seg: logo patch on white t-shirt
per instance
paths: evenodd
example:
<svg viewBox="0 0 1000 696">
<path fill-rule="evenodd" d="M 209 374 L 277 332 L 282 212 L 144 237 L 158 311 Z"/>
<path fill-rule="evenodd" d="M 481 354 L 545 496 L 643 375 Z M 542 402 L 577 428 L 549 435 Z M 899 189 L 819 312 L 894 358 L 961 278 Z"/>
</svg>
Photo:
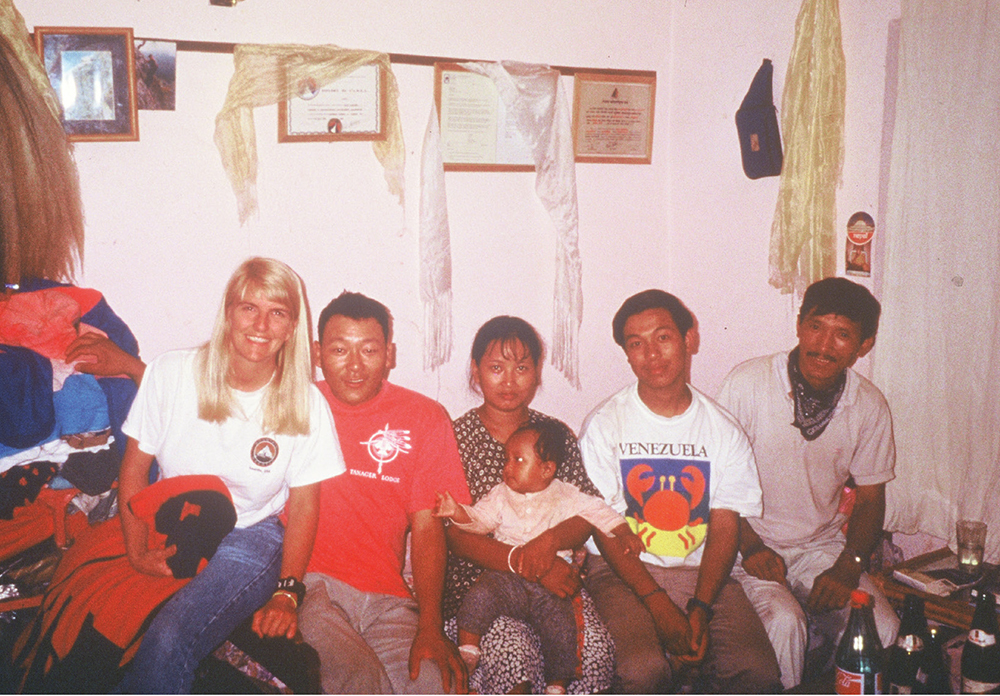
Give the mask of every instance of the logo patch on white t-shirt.
<svg viewBox="0 0 1000 696">
<path fill-rule="evenodd" d="M 250 454 L 252 462 L 258 467 L 263 468 L 269 467 L 277 458 L 279 449 L 278 444 L 274 439 L 267 437 L 261 437 L 256 440 L 251 448 Z"/>
</svg>

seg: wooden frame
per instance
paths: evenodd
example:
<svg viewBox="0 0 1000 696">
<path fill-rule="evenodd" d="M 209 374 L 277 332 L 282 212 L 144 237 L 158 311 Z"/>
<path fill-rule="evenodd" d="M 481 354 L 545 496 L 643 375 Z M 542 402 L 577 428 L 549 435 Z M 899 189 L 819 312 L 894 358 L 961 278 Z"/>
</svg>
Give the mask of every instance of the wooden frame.
<svg viewBox="0 0 1000 696">
<path fill-rule="evenodd" d="M 34 35 L 36 47 L 63 111 L 62 123 L 71 141 L 134 141 L 139 139 L 135 82 L 134 44 L 132 28 L 56 27 L 36 27 Z"/>
<path fill-rule="evenodd" d="M 443 166 L 445 171 L 535 171 L 534 160 L 516 125 L 505 118 L 503 103 L 492 80 L 487 76 L 472 72 L 456 63 L 435 61 L 434 94 L 440 126 Z M 464 115 L 475 116 L 463 121 Z"/>
<path fill-rule="evenodd" d="M 352 73 L 321 88 L 308 78 L 302 80 L 298 90 L 303 96 L 278 103 L 278 142 L 382 141 L 386 139 L 385 116 L 387 111 L 386 78 L 384 70 L 377 62 L 361 67 Z"/>
<path fill-rule="evenodd" d="M 656 78 L 655 73 L 610 74 L 577 72 L 575 76 L 574 87 L 573 131 L 575 161 L 582 162 L 651 164 L 652 151 Z"/>
</svg>

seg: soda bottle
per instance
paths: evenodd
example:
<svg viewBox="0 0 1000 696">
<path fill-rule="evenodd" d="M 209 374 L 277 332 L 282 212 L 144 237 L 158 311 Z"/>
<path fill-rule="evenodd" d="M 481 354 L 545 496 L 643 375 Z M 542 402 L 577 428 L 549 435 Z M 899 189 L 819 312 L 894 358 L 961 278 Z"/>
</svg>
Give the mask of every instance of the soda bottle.
<svg viewBox="0 0 1000 696">
<path fill-rule="evenodd" d="M 905 597 L 903 614 L 898 634 L 895 643 L 889 648 L 886 660 L 885 677 L 889 694 L 912 694 L 916 682 L 916 676 L 923 657 L 927 635 L 927 624 L 924 613 L 924 602 L 921 597 L 909 594 Z"/>
<path fill-rule="evenodd" d="M 920 665 L 917 671 L 913 694 L 951 694 L 950 674 L 944 663 L 943 646 L 943 638 L 938 627 L 930 627 L 928 631 L 928 640 L 926 644 Z"/>
<path fill-rule="evenodd" d="M 835 693 L 840 694 L 883 694 L 882 648 L 874 621 L 871 596 L 863 590 L 857 589 L 852 591 L 850 603 L 851 609 L 847 627 L 838 646 L 835 658 L 836 672 Z"/>
<path fill-rule="evenodd" d="M 995 600 L 990 592 L 982 591 L 979 595 L 969 633 L 962 652 L 961 663 L 961 673 L 962 693 L 972 693 L 979 694 L 1000 692 L 1000 645 L 997 641 L 998 629 Z"/>
</svg>

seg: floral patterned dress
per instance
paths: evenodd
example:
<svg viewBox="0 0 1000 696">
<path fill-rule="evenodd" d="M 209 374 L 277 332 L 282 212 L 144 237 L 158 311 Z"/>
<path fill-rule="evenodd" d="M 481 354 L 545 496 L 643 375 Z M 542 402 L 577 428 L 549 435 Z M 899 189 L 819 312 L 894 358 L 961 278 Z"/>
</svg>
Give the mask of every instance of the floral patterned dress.
<svg viewBox="0 0 1000 696">
<path fill-rule="evenodd" d="M 482 658 L 470 681 L 470 689 L 480 693 L 507 693 L 518 684 L 530 680 L 536 693 L 542 693 L 546 690 L 540 642 L 534 631 L 525 623 L 501 616 L 481 639 Z M 473 504 L 502 481 L 502 473 L 506 459 L 504 445 L 492 437 L 474 409 L 454 421 L 453 425 Z M 610 634 L 601 621 L 588 595 L 581 591 L 583 602 L 583 631 L 582 676 L 568 686 L 568 693 L 597 693 L 610 689 L 614 673 L 614 647 Z M 483 569 L 450 553 L 447 571 L 443 608 L 446 617 L 454 617 L 462 600 Z M 585 471 L 575 436 L 569 427 L 553 418 L 529 409 L 529 422 L 556 421 L 565 430 L 568 456 L 557 472 L 557 477 L 592 495 L 600 495 Z M 454 640 L 457 631 L 454 618 L 449 618 L 446 628 Z"/>
</svg>

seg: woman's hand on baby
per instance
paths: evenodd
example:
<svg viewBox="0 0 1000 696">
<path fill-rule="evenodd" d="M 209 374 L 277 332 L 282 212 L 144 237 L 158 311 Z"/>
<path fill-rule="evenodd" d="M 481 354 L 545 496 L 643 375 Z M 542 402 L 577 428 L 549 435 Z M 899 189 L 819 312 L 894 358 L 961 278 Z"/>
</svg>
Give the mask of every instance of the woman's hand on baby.
<svg viewBox="0 0 1000 696">
<path fill-rule="evenodd" d="M 458 507 L 457 503 L 448 491 L 436 492 L 436 503 L 431 516 L 438 518 L 451 518 L 456 514 Z"/>
<path fill-rule="evenodd" d="M 538 582 L 542 576 L 549 572 L 557 558 L 558 546 L 558 540 L 548 533 L 542 533 L 522 546 L 516 568 L 520 576 L 532 582 Z"/>
<path fill-rule="evenodd" d="M 542 575 L 538 581 L 541 585 L 560 598 L 571 597 L 581 590 L 582 583 L 578 569 L 558 557 L 548 572 Z"/>
</svg>

